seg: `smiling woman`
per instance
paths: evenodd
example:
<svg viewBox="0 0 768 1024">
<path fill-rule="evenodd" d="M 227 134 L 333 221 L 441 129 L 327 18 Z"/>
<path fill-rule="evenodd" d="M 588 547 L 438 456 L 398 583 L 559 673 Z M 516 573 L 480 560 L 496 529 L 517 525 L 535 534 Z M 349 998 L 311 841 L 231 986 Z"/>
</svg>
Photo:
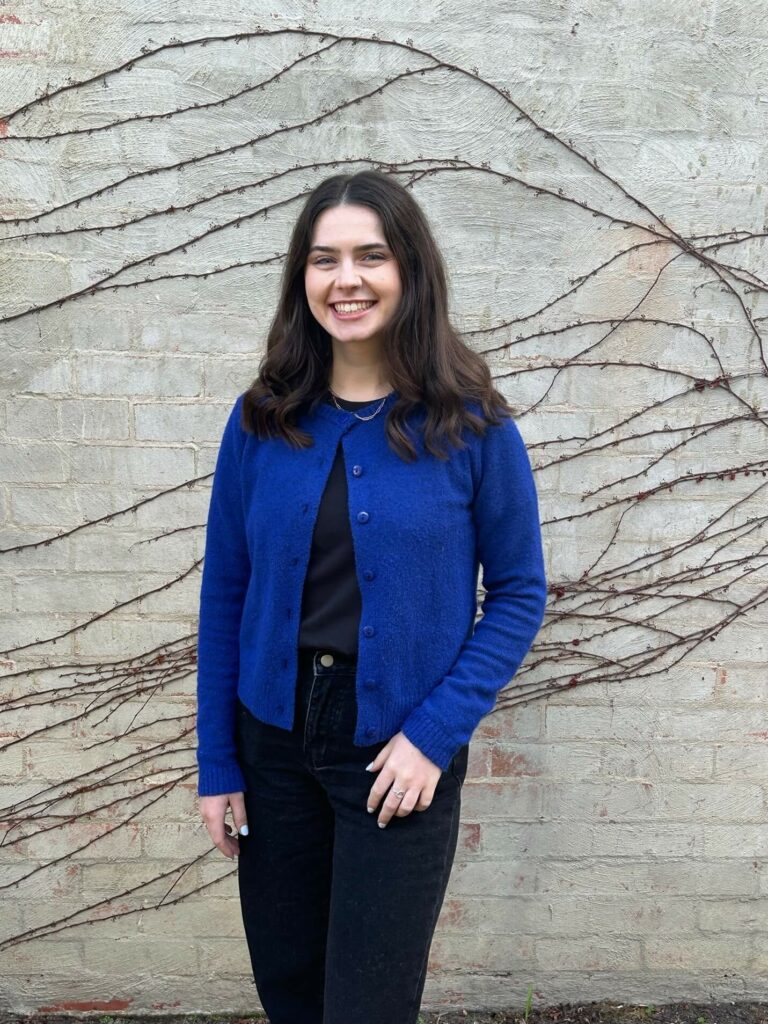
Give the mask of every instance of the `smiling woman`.
<svg viewBox="0 0 768 1024">
<path fill-rule="evenodd" d="M 382 173 L 368 171 L 328 178 L 311 193 L 292 233 L 278 305 L 258 378 L 235 400 L 224 430 L 214 475 L 206 534 L 198 640 L 198 749 L 200 810 L 214 842 L 226 856 L 239 856 L 238 879 L 243 921 L 257 991 L 272 1024 L 416 1023 L 426 976 L 429 950 L 454 860 L 470 736 L 522 662 L 542 622 L 547 592 L 535 485 L 523 440 L 481 357 L 465 346 L 448 320 L 445 269 L 425 217 L 409 191 Z M 478 566 L 486 592 L 481 621 L 476 623 Z M 229 806 L 240 835 L 226 836 L 223 819 Z"/>
<path fill-rule="evenodd" d="M 335 377 L 331 384 L 335 393 L 365 397 L 359 388 L 372 382 L 362 377 L 362 371 L 383 363 L 382 351 L 385 343 L 385 327 L 392 319 L 400 304 L 403 292 L 398 264 L 384 237 L 383 227 L 377 212 L 366 206 L 347 203 L 324 210 L 315 221 L 305 272 L 306 298 L 313 316 L 328 331 L 334 351 Z M 355 352 L 343 351 L 352 346 Z"/>
</svg>

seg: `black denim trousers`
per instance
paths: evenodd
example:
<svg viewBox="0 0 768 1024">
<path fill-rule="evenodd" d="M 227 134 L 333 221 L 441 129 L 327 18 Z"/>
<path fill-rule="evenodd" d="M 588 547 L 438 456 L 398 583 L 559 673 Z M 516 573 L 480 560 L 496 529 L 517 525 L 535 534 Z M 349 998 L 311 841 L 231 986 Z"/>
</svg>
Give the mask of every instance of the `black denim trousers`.
<svg viewBox="0 0 768 1024">
<path fill-rule="evenodd" d="M 426 978 L 428 955 L 454 860 L 459 828 L 461 790 L 467 770 L 468 745 L 463 746 L 440 777 L 429 808 L 400 817 L 394 814 L 385 828 L 377 827 L 384 798 L 373 813 L 366 812 L 367 797 L 378 773 L 364 768 L 389 741 L 361 747 L 353 744 L 357 713 L 355 662 L 333 651 L 300 651 L 294 728 L 290 731 L 263 723 L 238 701 L 237 751 L 246 782 L 245 805 L 250 834 L 239 837 L 238 882 L 243 922 L 257 993 L 271 1024 L 416 1024 Z"/>
</svg>

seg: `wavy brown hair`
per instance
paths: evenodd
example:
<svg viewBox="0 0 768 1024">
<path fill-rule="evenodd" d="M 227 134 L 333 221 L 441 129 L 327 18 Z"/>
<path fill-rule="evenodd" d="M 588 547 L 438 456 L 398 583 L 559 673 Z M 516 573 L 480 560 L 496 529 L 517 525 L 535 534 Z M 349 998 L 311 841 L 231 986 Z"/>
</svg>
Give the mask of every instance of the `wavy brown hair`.
<svg viewBox="0 0 768 1024">
<path fill-rule="evenodd" d="M 339 174 L 324 179 L 309 195 L 293 229 L 281 281 L 280 296 L 257 377 L 244 395 L 242 407 L 242 427 L 262 437 L 281 436 L 291 444 L 307 448 L 315 440 L 295 425 L 300 410 L 313 411 L 327 396 L 333 354 L 331 337 L 313 316 L 306 299 L 304 274 L 316 218 L 326 209 L 346 204 L 364 205 L 379 215 L 386 241 L 397 259 L 402 285 L 401 304 L 384 331 L 383 355 L 387 365 L 387 377 L 399 395 L 387 413 L 386 428 L 391 447 L 404 459 L 415 461 L 417 452 L 407 435 L 406 417 L 417 409 L 423 412 L 423 440 L 425 448 L 441 460 L 448 457 L 439 447 L 442 440 L 463 448 L 461 433 L 465 426 L 482 435 L 487 423 L 498 424 L 501 418 L 515 414 L 504 396 L 494 387 L 487 362 L 463 342 L 449 320 L 447 308 L 448 290 L 444 261 L 422 210 L 410 192 L 392 177 L 374 169 L 352 174 Z M 465 406 L 466 399 L 479 403 L 483 416 L 476 415 Z"/>
</svg>

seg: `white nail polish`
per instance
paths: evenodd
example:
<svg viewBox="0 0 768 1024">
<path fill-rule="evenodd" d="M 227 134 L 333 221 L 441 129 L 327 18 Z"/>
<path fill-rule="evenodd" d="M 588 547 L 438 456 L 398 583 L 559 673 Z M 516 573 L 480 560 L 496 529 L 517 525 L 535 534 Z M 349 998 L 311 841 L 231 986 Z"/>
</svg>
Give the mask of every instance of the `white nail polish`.
<svg viewBox="0 0 768 1024">
<path fill-rule="evenodd" d="M 241 826 L 239 830 L 239 834 L 244 835 L 248 835 L 249 833 L 248 826 L 249 825 L 245 824 Z"/>
<path fill-rule="evenodd" d="M 373 762 L 372 762 L 368 764 L 365 769 L 366 771 L 370 771 L 372 768 Z"/>
</svg>

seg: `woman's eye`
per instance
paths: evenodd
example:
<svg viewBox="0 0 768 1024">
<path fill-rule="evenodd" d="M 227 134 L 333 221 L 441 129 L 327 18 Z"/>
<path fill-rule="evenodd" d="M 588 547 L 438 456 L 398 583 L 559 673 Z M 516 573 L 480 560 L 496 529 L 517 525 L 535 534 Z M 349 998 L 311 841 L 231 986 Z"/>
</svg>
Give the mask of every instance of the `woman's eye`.
<svg viewBox="0 0 768 1024">
<path fill-rule="evenodd" d="M 384 259 L 383 255 L 378 253 L 366 253 L 365 258 L 369 256 L 377 260 Z M 321 265 L 325 262 L 331 258 L 327 257 L 322 257 L 315 260 L 314 263 L 316 265 Z"/>
</svg>

